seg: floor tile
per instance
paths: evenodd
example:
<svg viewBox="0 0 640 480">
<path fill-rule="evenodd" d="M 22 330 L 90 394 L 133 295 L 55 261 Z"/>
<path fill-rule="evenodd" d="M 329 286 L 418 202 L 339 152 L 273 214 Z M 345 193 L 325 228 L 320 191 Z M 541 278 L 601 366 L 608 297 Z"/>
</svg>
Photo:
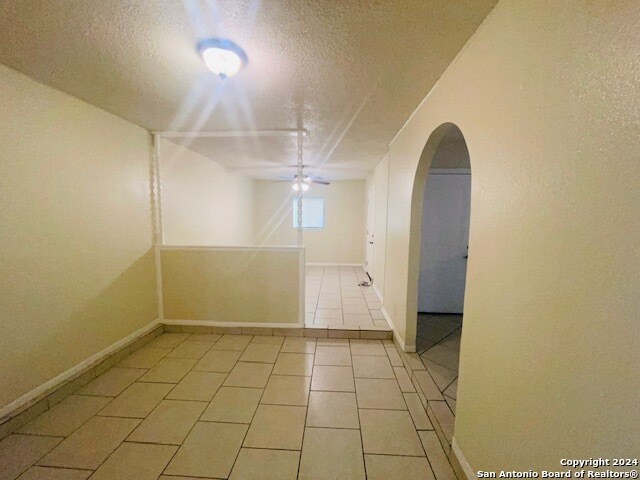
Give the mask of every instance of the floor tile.
<svg viewBox="0 0 640 480">
<path fill-rule="evenodd" d="M 89 420 L 42 459 L 37 463 L 40 465 L 84 469 L 97 469 L 102 463 L 138 425 L 141 420 L 126 418 L 115 418 L 95 416 Z"/>
<path fill-rule="evenodd" d="M 427 404 L 435 416 L 435 417 L 449 443 L 451 443 L 454 431 L 455 418 L 446 401 L 431 401 Z"/>
<path fill-rule="evenodd" d="M 367 480 L 388 480 L 397 477 L 401 471 L 403 478 L 414 480 L 433 480 L 434 476 L 427 459 L 419 457 L 396 456 L 384 455 L 372 455 L 366 454 L 365 460 L 367 476 Z"/>
<path fill-rule="evenodd" d="M 346 298 L 343 294 L 342 300 L 342 304 L 345 306 L 349 305 L 356 306 L 365 306 L 366 309 L 366 303 L 363 297 L 361 296 L 346 296 Z"/>
<path fill-rule="evenodd" d="M 156 365 L 158 361 L 159 361 L 171 352 L 172 348 L 167 347 L 163 348 L 148 347 L 144 347 L 139 349 L 120 362 L 118 365 L 120 367 L 149 369 Z"/>
<path fill-rule="evenodd" d="M 347 347 L 339 347 L 318 345 L 316 349 L 315 357 L 314 361 L 315 365 L 345 366 L 351 366 L 351 358 L 350 349 Z"/>
<path fill-rule="evenodd" d="M 428 400 L 444 400 L 442 396 L 440 391 L 427 370 L 422 370 L 420 371 L 414 371 L 413 374 L 417 382 L 420 389 L 424 395 Z"/>
<path fill-rule="evenodd" d="M 403 393 L 410 414 L 413 420 L 416 430 L 433 430 L 433 427 L 430 421 L 422 403 L 417 393 Z"/>
<path fill-rule="evenodd" d="M 174 358 L 181 358 L 200 359 L 207 351 L 213 347 L 214 343 L 201 341 L 193 341 L 188 339 L 182 343 L 168 354 L 167 357 Z"/>
<path fill-rule="evenodd" d="M 240 358 L 240 361 L 247 362 L 275 363 L 277 357 L 280 349 L 280 345 L 264 344 L 256 344 L 252 343 L 247 346 Z"/>
<path fill-rule="evenodd" d="M 271 375 L 269 379 L 261 399 L 261 404 L 291 405 L 307 406 L 309 391 L 311 381 L 311 377 L 301 376 L 291 376 Z"/>
<path fill-rule="evenodd" d="M 111 401 L 110 397 L 71 395 L 18 430 L 18 433 L 27 433 L 40 435 L 59 436 L 68 436 L 75 430 L 100 410 Z"/>
<path fill-rule="evenodd" d="M 372 317 L 368 314 L 349 314 L 345 313 L 343 318 L 344 318 L 344 325 L 355 326 L 370 327 L 374 325 Z"/>
<path fill-rule="evenodd" d="M 349 339 L 343 338 L 317 338 L 317 346 L 332 346 L 349 347 L 350 343 L 349 344 Z"/>
<path fill-rule="evenodd" d="M 272 371 L 273 365 L 268 363 L 250 363 L 238 362 L 228 376 L 223 384 L 226 386 L 264 388 Z"/>
<path fill-rule="evenodd" d="M 102 416 L 120 417 L 143 418 L 147 416 L 169 392 L 174 386 L 169 384 L 144 383 L 136 382 L 102 409 L 98 414 Z"/>
<path fill-rule="evenodd" d="M 332 391 L 355 392 L 355 387 L 352 368 L 350 367 L 334 366 L 315 366 L 312 378 L 311 390 Z"/>
<path fill-rule="evenodd" d="M 183 442 L 189 432 L 205 409 L 207 404 L 203 402 L 177 401 L 171 400 L 163 400 L 142 422 L 127 439 L 128 441 L 148 443 L 169 444 L 179 445 Z"/>
<path fill-rule="evenodd" d="M 353 364 L 354 376 L 357 378 L 366 378 L 395 379 L 396 377 L 389 361 L 385 355 L 384 357 L 368 356 L 353 356 Z"/>
<path fill-rule="evenodd" d="M 145 382 L 170 383 L 177 383 L 194 367 L 197 362 L 197 359 L 169 358 L 164 358 L 144 375 L 138 381 Z"/>
<path fill-rule="evenodd" d="M 313 369 L 314 354 L 290 353 L 280 353 L 278 356 L 272 373 L 280 375 L 296 375 L 311 376 Z"/>
<path fill-rule="evenodd" d="M 170 392 L 166 398 L 168 399 L 202 401 L 210 401 L 224 381 L 227 375 L 226 373 L 208 372 L 190 371 Z"/>
<path fill-rule="evenodd" d="M 273 449 L 300 450 L 302 445 L 302 441 L 306 411 L 305 407 L 292 406 L 264 405 L 260 404 L 258 408 L 248 432 L 243 445 L 245 447 Z"/>
<path fill-rule="evenodd" d="M 62 440 L 61 438 L 42 436 L 11 434 L 0 441 L 0 479 L 4 480 L 13 479 L 17 477 L 43 456 L 59 444 Z"/>
<path fill-rule="evenodd" d="M 412 381 L 411 381 L 407 372 L 404 367 L 393 367 L 394 372 L 400 388 L 402 392 L 415 392 L 415 388 Z"/>
<path fill-rule="evenodd" d="M 250 388 L 221 387 L 203 414 L 200 420 L 208 421 L 250 424 L 258 405 L 263 391 L 264 390 Z"/>
<path fill-rule="evenodd" d="M 305 433 L 304 444 L 301 455 L 299 479 L 319 479 L 347 479 L 354 480 L 366 478 L 363 458 L 361 438 L 357 430 L 332 429 L 324 428 L 306 428 Z"/>
<path fill-rule="evenodd" d="M 419 435 L 427 455 L 427 457 L 437 480 L 456 480 L 456 476 L 436 434 L 434 431 L 420 431 Z"/>
<path fill-rule="evenodd" d="M 395 347 L 396 346 L 385 346 L 385 348 L 388 357 L 392 366 L 397 367 L 403 367 L 404 365 L 400 356 Z"/>
<path fill-rule="evenodd" d="M 359 379 L 355 379 L 357 400 L 359 408 L 378 409 L 403 410 L 407 409 L 403 396 L 396 381 L 384 379 Z"/>
<path fill-rule="evenodd" d="M 190 335 L 187 340 L 190 341 L 199 341 L 215 343 L 223 336 L 220 334 L 209 334 L 203 333 L 205 334 L 190 334 Z"/>
<path fill-rule="evenodd" d="M 33 466 L 18 478 L 18 480 L 86 480 L 93 472 L 89 470 L 67 469 L 48 467 Z"/>
<path fill-rule="evenodd" d="M 460 352 L 461 330 L 457 330 L 459 331 L 453 333 L 441 341 L 440 345 Z"/>
<path fill-rule="evenodd" d="M 223 335 L 221 339 L 215 344 L 214 343 L 213 349 L 218 350 L 222 350 L 243 351 L 252 339 L 252 335 Z"/>
<path fill-rule="evenodd" d="M 457 388 L 458 382 L 457 378 L 443 391 L 444 395 L 448 396 L 454 399 L 458 398 L 457 397 Z"/>
<path fill-rule="evenodd" d="M 365 305 L 349 305 L 345 304 L 343 307 L 343 314 L 360 314 L 369 315 L 369 310 L 367 306 Z"/>
<path fill-rule="evenodd" d="M 315 314 L 316 321 L 318 319 L 342 319 L 342 309 L 336 308 L 317 308 Z"/>
<path fill-rule="evenodd" d="M 458 371 L 459 358 L 460 352 L 450 349 L 438 344 L 427 350 L 423 355 L 423 357 L 449 369 L 454 371 Z"/>
<path fill-rule="evenodd" d="M 307 427 L 346 428 L 355 429 L 359 429 L 359 422 L 356 398 L 355 393 L 340 392 L 311 391 L 309 398 L 309 402 L 306 423 Z"/>
<path fill-rule="evenodd" d="M 353 339 L 355 340 L 351 340 L 350 345 L 352 355 L 380 356 L 387 357 L 386 351 L 381 341 L 377 340 L 357 340 Z"/>
<path fill-rule="evenodd" d="M 242 353 L 241 351 L 234 351 L 218 350 L 212 349 L 203 356 L 193 368 L 193 370 L 200 371 L 206 371 L 227 373 L 231 371 L 240 357 Z"/>
<path fill-rule="evenodd" d="M 117 450 L 98 468 L 91 478 L 93 480 L 156 480 L 169 462 L 178 448 L 178 446 L 131 443 L 125 442 L 119 446 Z"/>
<path fill-rule="evenodd" d="M 164 347 L 174 348 L 176 347 L 190 336 L 186 333 L 164 333 L 149 343 L 147 346 L 152 347 L 157 347 L 166 348 Z"/>
<path fill-rule="evenodd" d="M 316 345 L 316 340 L 302 337 L 286 337 L 280 351 L 282 353 L 315 353 Z"/>
<path fill-rule="evenodd" d="M 198 422 L 191 431 L 163 473 L 170 475 L 177 475 L 216 478 L 228 478 L 248 427 L 240 424 L 204 422 Z"/>
<path fill-rule="evenodd" d="M 107 371 L 85 386 L 80 389 L 77 393 L 85 395 L 111 396 L 115 397 L 121 393 L 140 377 L 148 371 L 143 369 L 121 368 L 112 368 Z"/>
<path fill-rule="evenodd" d="M 250 343 L 257 344 L 264 344 L 277 345 L 282 346 L 285 337 L 281 336 L 255 335 Z"/>
<path fill-rule="evenodd" d="M 320 299 L 317 304 L 317 309 L 341 309 L 342 307 L 342 302 L 339 300 L 326 300 Z"/>
<path fill-rule="evenodd" d="M 409 413 L 405 411 L 379 410 L 364 410 L 359 410 L 364 451 L 365 453 L 410 456 L 424 456 L 425 454 Z"/>
<path fill-rule="evenodd" d="M 404 360 L 408 363 L 408 368 L 414 371 L 421 370 L 425 370 L 425 367 L 421 359 L 417 354 L 413 353 L 409 353 L 403 352 L 402 356 Z"/>
<path fill-rule="evenodd" d="M 242 448 L 239 454 L 231 473 L 230 480 L 296 480 L 297 476 L 300 453 L 296 451 L 257 449 Z"/>
<path fill-rule="evenodd" d="M 449 397 L 445 395 L 445 399 L 447 403 L 455 416 L 456 413 L 456 400 Z"/>
</svg>

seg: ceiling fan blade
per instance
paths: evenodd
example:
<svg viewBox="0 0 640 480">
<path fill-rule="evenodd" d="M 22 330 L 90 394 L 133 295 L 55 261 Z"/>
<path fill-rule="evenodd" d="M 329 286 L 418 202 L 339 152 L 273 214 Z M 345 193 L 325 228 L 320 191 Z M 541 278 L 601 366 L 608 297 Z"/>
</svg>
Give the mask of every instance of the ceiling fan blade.
<svg viewBox="0 0 640 480">
<path fill-rule="evenodd" d="M 323 180 L 312 179 L 310 182 L 315 184 L 330 185 L 330 182 L 327 182 Z"/>
</svg>

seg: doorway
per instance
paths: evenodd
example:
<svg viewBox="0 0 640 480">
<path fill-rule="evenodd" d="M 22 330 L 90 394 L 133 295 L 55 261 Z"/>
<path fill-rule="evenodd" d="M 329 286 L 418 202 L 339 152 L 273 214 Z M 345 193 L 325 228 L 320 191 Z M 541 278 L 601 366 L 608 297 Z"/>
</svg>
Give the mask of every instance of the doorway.
<svg viewBox="0 0 640 480">
<path fill-rule="evenodd" d="M 366 260 L 365 269 L 370 279 L 373 279 L 374 274 L 373 273 L 374 246 L 375 210 L 374 212 L 375 204 L 375 185 L 371 185 L 367 191 L 367 195 L 366 240 Z"/>
<path fill-rule="evenodd" d="M 439 133 L 436 144 L 431 146 L 430 152 L 424 151 L 432 158 L 420 158 L 424 162 L 422 176 L 416 176 L 416 182 L 422 182 L 422 189 L 414 189 L 414 194 L 422 195 L 415 200 L 420 201 L 420 260 L 417 284 L 417 313 L 416 350 L 441 393 L 442 399 L 454 416 L 456 407 L 458 370 L 463 322 L 469 235 L 471 191 L 471 169 L 468 149 L 461 131 L 455 125 L 447 124 Z"/>
</svg>

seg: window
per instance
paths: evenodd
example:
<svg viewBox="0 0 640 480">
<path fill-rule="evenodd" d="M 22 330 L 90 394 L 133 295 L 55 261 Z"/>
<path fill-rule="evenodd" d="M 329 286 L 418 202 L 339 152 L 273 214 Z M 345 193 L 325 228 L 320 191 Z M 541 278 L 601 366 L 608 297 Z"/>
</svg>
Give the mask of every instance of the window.
<svg viewBox="0 0 640 480">
<path fill-rule="evenodd" d="M 304 228 L 324 228 L 324 197 L 303 197 L 303 206 L 302 211 L 303 215 L 302 226 Z M 293 197 L 293 227 L 297 229 L 298 203 L 298 199 Z"/>
</svg>

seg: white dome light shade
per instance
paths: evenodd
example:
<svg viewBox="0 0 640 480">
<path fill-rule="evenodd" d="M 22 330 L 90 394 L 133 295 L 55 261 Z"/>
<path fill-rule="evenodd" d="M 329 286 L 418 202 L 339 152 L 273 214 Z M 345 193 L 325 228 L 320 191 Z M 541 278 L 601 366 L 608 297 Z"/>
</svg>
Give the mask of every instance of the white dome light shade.
<svg viewBox="0 0 640 480">
<path fill-rule="evenodd" d="M 248 60 L 247 56 L 243 49 L 235 43 L 227 39 L 215 38 L 200 41 L 198 44 L 198 49 L 207 67 L 222 79 L 236 75 Z"/>
<path fill-rule="evenodd" d="M 308 191 L 309 189 L 309 184 L 307 183 L 303 183 L 299 184 L 299 183 L 295 182 L 297 183 L 293 183 L 292 187 L 294 191 L 298 192 L 300 188 L 300 184 L 301 185 L 302 189 L 302 191 Z"/>
</svg>

